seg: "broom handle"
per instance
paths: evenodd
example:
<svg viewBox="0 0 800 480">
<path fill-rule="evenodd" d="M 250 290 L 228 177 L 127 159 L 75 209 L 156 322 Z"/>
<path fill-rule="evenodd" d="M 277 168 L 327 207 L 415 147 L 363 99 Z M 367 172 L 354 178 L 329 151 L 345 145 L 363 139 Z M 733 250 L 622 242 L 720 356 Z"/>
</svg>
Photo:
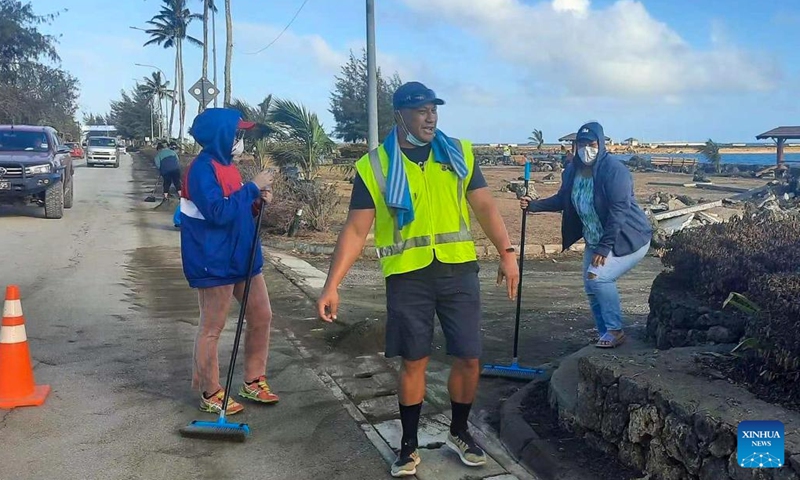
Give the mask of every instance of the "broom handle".
<svg viewBox="0 0 800 480">
<path fill-rule="evenodd" d="M 521 231 L 519 267 L 519 279 L 517 291 L 517 296 L 515 322 L 514 340 L 513 349 L 513 362 L 515 365 L 518 361 L 518 341 L 521 310 L 521 296 L 523 273 L 527 214 L 527 210 L 522 210 Z M 526 160 L 525 166 L 524 187 L 524 195 L 528 195 L 528 191 L 531 167 L 530 162 Z"/>
<path fill-rule="evenodd" d="M 240 341 L 251 284 L 253 267 L 254 267 L 257 250 L 260 243 L 260 232 L 264 207 L 264 202 L 262 198 L 259 198 L 260 202 L 255 233 L 251 249 L 247 276 L 239 313 L 232 352 L 227 377 L 225 391 L 220 416 L 221 421 L 225 419 L 227 403 L 230 396 L 230 391 L 233 381 L 233 374 Z"/>
</svg>

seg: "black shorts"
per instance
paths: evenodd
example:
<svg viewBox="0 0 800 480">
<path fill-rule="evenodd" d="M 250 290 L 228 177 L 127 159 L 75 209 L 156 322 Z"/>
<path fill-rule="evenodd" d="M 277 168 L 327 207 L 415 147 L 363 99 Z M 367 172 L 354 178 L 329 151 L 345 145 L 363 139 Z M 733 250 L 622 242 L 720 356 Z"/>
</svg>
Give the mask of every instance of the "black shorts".
<svg viewBox="0 0 800 480">
<path fill-rule="evenodd" d="M 438 317 L 445 337 L 447 354 L 460 358 L 479 358 L 481 354 L 481 316 L 480 283 L 477 271 L 460 272 L 451 276 L 440 276 L 426 275 L 421 271 L 408 274 L 390 276 L 386 279 L 387 309 L 386 341 L 385 356 L 389 358 L 399 356 L 407 360 L 417 360 L 431 355 L 434 332 L 434 314 Z"/>
</svg>

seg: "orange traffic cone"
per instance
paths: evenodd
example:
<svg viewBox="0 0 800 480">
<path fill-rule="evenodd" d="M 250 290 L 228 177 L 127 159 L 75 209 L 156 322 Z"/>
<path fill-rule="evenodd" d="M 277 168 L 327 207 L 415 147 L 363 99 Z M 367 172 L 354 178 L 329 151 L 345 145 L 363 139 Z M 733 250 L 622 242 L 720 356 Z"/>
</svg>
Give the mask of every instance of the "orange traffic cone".
<svg viewBox="0 0 800 480">
<path fill-rule="evenodd" d="M 24 406 L 38 406 L 43 404 L 50 391 L 50 386 L 46 385 L 35 386 L 33 373 L 25 328 L 25 321 L 22 311 L 19 289 L 15 284 L 7 287 L 2 320 L 0 327 L 0 409 L 8 409 Z"/>
</svg>

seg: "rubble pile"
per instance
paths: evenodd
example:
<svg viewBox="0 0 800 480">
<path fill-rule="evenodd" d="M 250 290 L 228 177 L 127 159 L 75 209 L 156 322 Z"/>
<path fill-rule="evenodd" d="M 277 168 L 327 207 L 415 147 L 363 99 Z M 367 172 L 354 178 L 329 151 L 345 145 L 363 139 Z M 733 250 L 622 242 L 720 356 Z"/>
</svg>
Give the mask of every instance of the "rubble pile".
<svg viewBox="0 0 800 480">
<path fill-rule="evenodd" d="M 800 219 L 800 171 L 795 175 L 789 175 L 771 181 L 764 186 L 732 195 L 722 200 L 708 201 L 701 198 L 696 200 L 684 195 L 677 196 L 669 193 L 659 192 L 652 195 L 643 207 L 654 229 L 653 244 L 654 248 L 663 248 L 667 239 L 676 232 L 705 225 L 721 223 L 725 220 L 710 210 L 721 207 L 742 209 L 742 215 L 751 216 L 767 223 L 794 217 Z M 712 186 L 708 188 L 727 189 L 735 191 L 734 187 Z"/>
</svg>

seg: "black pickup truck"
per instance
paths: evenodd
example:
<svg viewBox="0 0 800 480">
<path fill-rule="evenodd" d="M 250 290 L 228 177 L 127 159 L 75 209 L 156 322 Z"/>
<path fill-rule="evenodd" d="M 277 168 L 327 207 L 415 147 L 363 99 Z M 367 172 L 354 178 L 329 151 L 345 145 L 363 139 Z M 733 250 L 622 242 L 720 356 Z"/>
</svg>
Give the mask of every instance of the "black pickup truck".
<svg viewBox="0 0 800 480">
<path fill-rule="evenodd" d="M 73 207 L 74 185 L 73 181 L 74 169 L 69 147 L 61 142 L 54 128 L 42 126 L 0 125 L 0 204 L 34 204 L 44 208 L 45 218 L 62 219 L 64 209 Z"/>
</svg>

